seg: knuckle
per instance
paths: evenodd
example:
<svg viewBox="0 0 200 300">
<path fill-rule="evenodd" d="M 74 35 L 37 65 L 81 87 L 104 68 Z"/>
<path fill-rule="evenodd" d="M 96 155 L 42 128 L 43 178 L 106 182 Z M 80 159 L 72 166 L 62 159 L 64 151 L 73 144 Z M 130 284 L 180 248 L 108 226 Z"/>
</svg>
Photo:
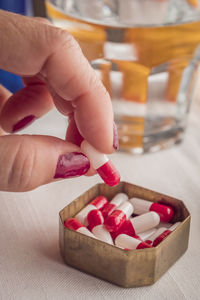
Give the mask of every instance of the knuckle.
<svg viewBox="0 0 200 300">
<path fill-rule="evenodd" d="M 78 43 L 75 39 L 68 31 L 61 29 L 59 35 L 61 44 L 65 46 L 69 49 L 76 50 L 77 52 L 77 50 L 81 52 L 80 47 Z"/>
<path fill-rule="evenodd" d="M 53 45 L 57 48 L 63 47 L 67 47 L 68 51 L 69 49 L 81 51 L 78 43 L 74 38 L 68 31 L 61 28 L 54 27 L 52 26 L 48 26 L 50 31 L 51 36 L 50 43 L 51 43 L 51 45 L 53 40 Z"/>
<path fill-rule="evenodd" d="M 102 94 L 106 95 L 108 93 L 105 87 L 98 76 L 97 75 L 95 71 L 94 70 L 88 78 L 89 78 L 88 86 L 89 84 L 89 90 L 95 90 L 96 92 L 100 92 Z"/>
<path fill-rule="evenodd" d="M 51 33 L 50 35 L 49 42 L 51 44 L 52 53 L 50 57 L 55 56 L 59 53 L 68 53 L 69 58 L 72 53 L 73 61 L 74 69 L 71 68 L 69 77 L 59 86 L 59 90 L 64 91 L 72 90 L 76 90 L 76 96 L 78 97 L 92 90 L 99 91 L 102 95 L 107 94 L 106 90 L 100 79 L 90 65 L 88 61 L 84 56 L 78 43 L 73 37 L 70 33 L 63 29 L 54 27 L 52 26 L 48 26 Z M 52 48 L 53 44 L 53 50 Z"/>
<path fill-rule="evenodd" d="M 102 87 L 101 85 L 101 81 L 100 80 L 97 76 L 95 72 L 91 72 L 90 76 L 89 77 L 89 88 L 93 88 L 98 89 Z"/>
</svg>

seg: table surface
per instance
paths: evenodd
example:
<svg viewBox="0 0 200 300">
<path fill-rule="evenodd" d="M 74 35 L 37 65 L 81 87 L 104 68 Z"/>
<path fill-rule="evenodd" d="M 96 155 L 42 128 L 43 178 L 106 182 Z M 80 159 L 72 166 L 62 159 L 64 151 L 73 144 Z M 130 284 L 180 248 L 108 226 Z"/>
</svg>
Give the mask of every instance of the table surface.
<svg viewBox="0 0 200 300">
<path fill-rule="evenodd" d="M 153 285 L 148 287 L 125 289 L 88 275 L 65 265 L 60 257 L 58 245 L 58 214 L 61 209 L 78 196 L 101 180 L 96 176 L 89 178 L 84 177 L 56 182 L 26 193 L 12 193 L 0 192 L 0 299 L 38 299 L 116 299 L 160 299 L 191 299 L 200 299 L 200 262 L 199 258 L 200 240 L 200 152 L 200 106 L 194 104 L 191 111 L 188 122 L 188 127 L 184 141 L 180 146 L 176 146 L 164 151 L 140 156 L 133 156 L 129 154 L 121 153 L 114 154 L 112 159 L 121 173 L 122 179 L 178 198 L 184 201 L 192 215 L 189 248 L 185 254 L 180 258 L 160 280 Z M 54 110 L 23 132 L 54 135 L 63 138 L 67 121 Z"/>
</svg>

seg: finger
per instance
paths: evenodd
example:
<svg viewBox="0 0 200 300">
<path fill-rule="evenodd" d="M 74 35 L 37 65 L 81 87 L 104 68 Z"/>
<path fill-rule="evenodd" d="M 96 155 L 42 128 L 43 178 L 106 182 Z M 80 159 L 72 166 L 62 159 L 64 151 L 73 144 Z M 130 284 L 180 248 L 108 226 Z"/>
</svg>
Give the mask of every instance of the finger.
<svg viewBox="0 0 200 300">
<path fill-rule="evenodd" d="M 68 126 L 66 134 L 66 140 L 69 142 L 76 144 L 78 146 L 80 146 L 82 141 L 83 141 L 83 137 L 81 135 L 78 130 L 74 119 L 74 115 L 72 114 L 70 114 L 68 118 Z"/>
<path fill-rule="evenodd" d="M 2 109 L 7 100 L 12 94 L 12 93 L 3 86 L 0 84 L 0 113 Z"/>
<path fill-rule="evenodd" d="M 31 83 L 29 82 L 28 86 L 19 91 L 11 96 L 4 105 L 0 115 L 0 122 L 1 126 L 5 131 L 10 132 L 15 132 L 22 129 L 26 126 L 31 124 L 32 122 L 46 113 L 51 110 L 54 105 L 52 98 L 50 94 L 45 85 L 40 82 L 35 80 Z"/>
<path fill-rule="evenodd" d="M 41 72 L 46 79 L 48 83 L 54 90 L 56 94 L 67 102 L 71 99 L 74 110 L 74 118 L 78 129 L 81 135 L 87 140 L 96 148 L 103 152 L 109 153 L 113 151 L 113 115 L 111 101 L 108 94 L 93 70 L 85 58 L 83 57 L 79 47 L 73 39 L 65 33 L 66 37 L 62 37 L 63 43 L 48 59 Z"/>
<path fill-rule="evenodd" d="M 49 22 L 51 21 L 47 19 L 42 17 L 33 17 L 33 19 L 45 24 L 52 25 L 53 26 L 51 22 Z"/>
<path fill-rule="evenodd" d="M 12 95 L 12 93 L 0 84 L 0 114 L 1 112 L 1 111 L 8 98 Z M 0 136 L 5 135 L 6 133 L 0 126 Z"/>
<path fill-rule="evenodd" d="M 67 141 L 77 145 L 80 146 L 82 141 L 83 141 L 83 137 L 80 134 L 78 130 L 74 119 L 73 114 L 70 114 L 68 118 L 68 126 L 66 134 L 66 139 Z M 87 172 L 87 176 L 91 176 L 97 174 L 96 170 L 94 168 L 90 167 L 89 171 Z"/>
<path fill-rule="evenodd" d="M 75 145 L 66 142 L 57 138 L 45 136 L 31 136 L 25 135 L 23 136 L 13 135 L 0 137 L 0 190 L 20 192 L 30 190 L 39 186 L 40 185 L 48 183 L 61 178 L 69 178 L 79 176 L 86 174 L 90 166 L 87 157 L 80 153 L 80 148 Z"/>
<path fill-rule="evenodd" d="M 102 152 L 109 153 L 113 152 L 113 115 L 111 102 L 108 94 L 86 59 L 83 55 L 78 45 L 72 37 L 65 31 L 29 18 L 5 12 L 0 12 L 0 24 L 2 28 L 0 52 L 0 66 L 9 71 L 23 75 L 33 76 L 37 74 L 41 75 L 58 96 L 57 99 L 62 98 L 67 104 L 69 100 L 73 102 L 74 112 L 74 118 L 78 129 L 81 135 Z M 17 46 L 13 52 L 13 43 Z"/>
</svg>

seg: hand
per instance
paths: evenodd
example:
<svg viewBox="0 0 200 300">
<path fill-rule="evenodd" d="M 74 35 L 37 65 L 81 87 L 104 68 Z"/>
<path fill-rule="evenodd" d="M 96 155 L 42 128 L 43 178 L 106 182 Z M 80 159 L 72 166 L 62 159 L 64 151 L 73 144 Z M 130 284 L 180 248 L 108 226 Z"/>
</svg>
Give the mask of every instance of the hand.
<svg viewBox="0 0 200 300">
<path fill-rule="evenodd" d="M 66 141 L 50 136 L 19 135 L 13 134 L 0 136 L 0 189 L 8 191 L 26 191 L 59 178 L 65 178 L 86 174 L 90 167 L 88 159 L 81 152 L 79 147 L 81 140 L 85 139 L 101 152 L 106 153 L 112 153 L 116 147 L 117 141 L 116 130 L 113 136 L 113 115 L 110 97 L 86 59 L 77 43 L 67 31 L 52 26 L 47 22 L 10 13 L 0 10 L 0 68 L 22 76 L 25 87 L 14 95 L 1 86 L 0 91 L 0 126 L 5 132 L 14 133 L 46 113 L 55 105 L 60 112 L 69 117 L 69 124 L 66 135 Z"/>
</svg>

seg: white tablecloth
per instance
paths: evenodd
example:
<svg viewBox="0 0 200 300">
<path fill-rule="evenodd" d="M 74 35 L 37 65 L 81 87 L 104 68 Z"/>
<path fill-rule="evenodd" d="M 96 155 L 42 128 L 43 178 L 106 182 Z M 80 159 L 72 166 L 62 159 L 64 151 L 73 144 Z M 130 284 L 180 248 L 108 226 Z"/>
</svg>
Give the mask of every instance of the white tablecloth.
<svg viewBox="0 0 200 300">
<path fill-rule="evenodd" d="M 113 161 L 121 173 L 122 179 L 182 199 L 190 210 L 192 217 L 189 250 L 170 269 L 159 281 L 152 286 L 139 288 L 124 289 L 99 279 L 95 278 L 65 265 L 60 257 L 58 245 L 58 212 L 71 201 L 100 180 L 97 176 L 90 178 L 83 177 L 71 180 L 66 180 L 47 185 L 27 193 L 12 193 L 0 192 L 0 299 L 21 299 L 74 299 L 116 299 L 141 299 L 154 300 L 171 299 L 178 300 L 186 299 L 193 300 L 200 299 L 200 197 L 200 106 L 194 106 L 189 117 L 188 129 L 183 143 L 179 146 L 153 154 L 148 154 L 141 156 L 134 156 L 122 153 L 114 154 Z M 30 127 L 26 132 L 43 133 L 64 137 L 65 119 L 56 112 L 54 110 Z"/>
</svg>

